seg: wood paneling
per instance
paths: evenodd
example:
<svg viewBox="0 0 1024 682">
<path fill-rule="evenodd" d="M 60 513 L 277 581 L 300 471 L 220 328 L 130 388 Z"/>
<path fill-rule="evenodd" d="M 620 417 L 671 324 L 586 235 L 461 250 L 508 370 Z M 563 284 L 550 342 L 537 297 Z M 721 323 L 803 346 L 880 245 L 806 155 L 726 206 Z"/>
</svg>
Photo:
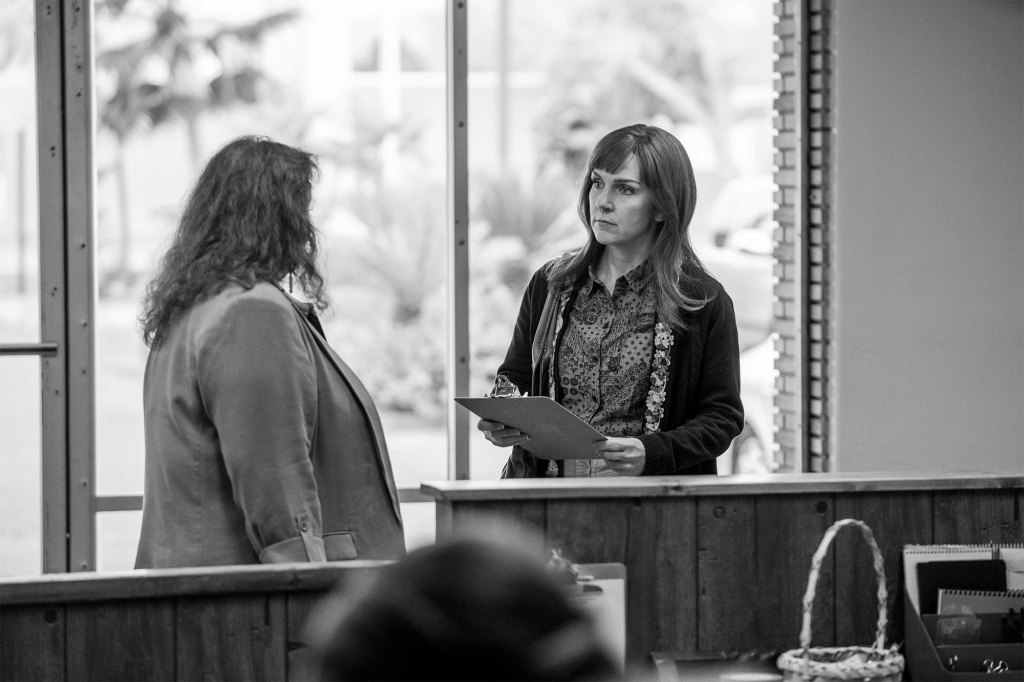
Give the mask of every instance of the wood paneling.
<svg viewBox="0 0 1024 682">
<path fill-rule="evenodd" d="M 627 657 L 634 661 L 643 658 L 651 648 L 669 648 L 683 641 L 695 647 L 698 635 L 698 605 L 699 597 L 697 577 L 696 499 L 677 500 L 631 500 L 628 507 L 629 521 L 626 553 L 621 561 L 629 567 L 627 574 L 627 631 L 638 635 L 627 641 Z M 665 618 L 649 618 L 650 613 L 665 612 Z M 669 604 L 674 606 L 669 610 L 664 607 Z"/>
<path fill-rule="evenodd" d="M 594 499 L 596 500 L 548 501 L 546 520 L 546 535 L 549 545 L 560 550 L 567 559 L 579 563 L 590 563 L 625 562 L 630 533 L 629 510 L 632 502 L 628 500 Z M 579 557 L 591 557 L 584 561 Z"/>
<path fill-rule="evenodd" d="M 474 506 L 472 514 L 457 514 L 452 519 L 453 523 L 447 533 L 441 534 L 442 527 L 440 522 L 437 527 L 439 539 L 454 533 L 471 532 L 480 528 L 486 528 L 493 522 L 505 523 L 531 533 L 543 534 L 546 524 L 546 505 L 544 501 L 521 500 L 517 502 L 498 499 L 485 501 Z"/>
<path fill-rule="evenodd" d="M 0 680 L 66 680 L 64 666 L 64 648 L 65 619 L 63 607 L 49 605 L 4 608 L 0 613 Z"/>
<path fill-rule="evenodd" d="M 339 575 L 334 583 L 330 592 L 310 591 L 297 591 L 288 593 L 286 603 L 286 663 L 288 680 L 312 680 L 317 678 L 316 664 L 313 650 L 314 640 L 338 613 L 347 592 L 353 589 L 361 589 L 358 585 L 372 577 L 372 571 L 361 571 L 349 570 Z"/>
<path fill-rule="evenodd" d="M 448 536 L 453 532 L 454 520 L 454 515 L 451 502 L 439 500 L 435 502 L 435 537 L 438 541 L 442 540 Z"/>
<path fill-rule="evenodd" d="M 798 645 L 803 610 L 802 601 L 807 587 L 811 558 L 825 531 L 835 519 L 830 495 L 783 495 L 756 499 L 757 544 L 753 560 L 756 564 L 756 584 L 761 596 L 749 606 L 756 611 L 755 643 L 761 649 L 787 649 Z M 833 556 L 830 552 L 822 566 L 812 613 L 812 644 L 827 645 L 833 640 Z"/>
<path fill-rule="evenodd" d="M 903 600 L 898 592 L 902 579 L 902 549 L 904 544 L 929 544 L 933 535 L 933 494 L 925 492 L 909 492 L 900 495 L 869 493 L 853 496 L 840 496 L 836 502 L 836 518 L 854 518 L 865 522 L 870 528 L 884 558 L 888 608 L 887 642 L 903 641 Z M 836 540 L 837 563 L 843 571 L 836 589 L 838 608 L 849 616 L 837 621 L 836 646 L 867 645 L 874 641 L 878 617 L 877 600 L 873 598 L 878 584 L 870 558 L 870 552 L 860 532 L 843 532 Z"/>
<path fill-rule="evenodd" d="M 955 538 L 970 537 L 973 542 L 1021 542 L 1024 538 L 1021 519 L 1021 490 L 1004 490 L 994 491 L 986 497 L 986 504 L 979 508 L 976 503 L 977 497 L 968 490 L 955 491 L 941 491 L 935 493 L 935 543 L 956 542 Z"/>
<path fill-rule="evenodd" d="M 574 563 L 624 563 L 627 571 L 627 653 L 630 663 L 641 663 L 651 651 L 782 650 L 797 647 L 811 558 L 827 528 L 838 518 L 857 518 L 870 525 L 884 557 L 890 616 L 889 643 L 901 640 L 900 554 L 904 544 L 1020 542 L 1024 477 L 990 477 L 937 480 L 932 490 L 921 478 L 903 482 L 864 475 L 845 482 L 835 476 L 808 475 L 769 489 L 759 478 L 731 486 L 726 478 L 710 482 L 669 481 L 617 483 L 591 482 L 595 495 L 587 497 L 586 486 L 572 481 L 565 497 L 558 481 L 533 484 L 490 482 L 496 493 L 490 497 L 479 482 L 461 490 L 459 481 L 447 483 L 455 493 L 450 499 L 443 486 L 436 487 L 439 540 L 499 520 L 501 530 L 521 526 L 543 552 L 557 547 Z M 0 679 L 105 680 L 242 679 L 310 679 L 313 661 L 309 638 L 309 617 L 318 610 L 333 608 L 321 598 L 337 585 L 340 593 L 387 562 L 339 562 L 323 566 L 304 565 L 141 571 L 118 574 L 81 574 L 0 580 Z M 830 548 L 819 577 L 813 609 L 812 645 L 872 644 L 876 621 L 875 580 L 868 550 L 858 532 L 844 528 Z"/>
<path fill-rule="evenodd" d="M 865 474 L 829 474 L 612 480 L 550 480 L 529 482 L 459 481 L 424 485 L 422 490 L 446 506 L 445 517 L 438 515 L 438 538 L 468 519 L 479 520 L 499 506 L 505 518 L 545 518 L 545 542 L 578 563 L 623 562 L 627 569 L 627 649 L 630 660 L 639 664 L 652 651 L 784 650 L 798 646 L 811 559 L 829 525 L 841 518 L 858 518 L 871 527 L 884 559 L 889 613 L 886 643 L 902 641 L 901 553 L 903 545 L 936 542 L 1024 542 L 1020 529 L 1024 477 L 983 474 L 978 476 Z M 830 547 L 818 577 L 812 615 L 811 644 L 821 646 L 871 645 L 874 641 L 878 617 L 877 584 L 870 551 L 857 530 L 843 529 Z"/>
<path fill-rule="evenodd" d="M 335 602 L 335 595 L 326 596 L 319 593 L 294 593 L 288 595 L 287 604 L 286 679 L 290 681 L 306 681 L 316 679 L 316 666 L 312 644 L 313 630 L 319 623 L 325 621 Z"/>
<path fill-rule="evenodd" d="M 139 681 L 176 679 L 175 620 L 174 600 L 169 599 L 157 600 L 108 601 L 91 603 L 73 603 L 66 606 L 66 667 L 68 680 L 130 680 Z"/>
<path fill-rule="evenodd" d="M 752 607 L 763 595 L 758 583 L 758 574 L 756 504 L 753 497 L 731 497 L 700 499 L 697 509 L 697 524 L 699 592 L 698 613 L 702 618 L 698 642 L 692 643 L 683 640 L 661 649 L 684 650 L 741 649 L 746 646 L 748 635 L 759 627 L 757 611 Z"/>
<path fill-rule="evenodd" d="M 313 679 L 307 622 L 314 609 L 329 608 L 322 599 L 331 589 L 368 576 L 388 561 L 360 561 L 315 565 L 241 566 L 102 574 L 86 573 L 0 580 L 0 680 L 300 680 Z"/>
<path fill-rule="evenodd" d="M 177 654 L 177 676 L 179 680 L 283 680 L 286 676 L 286 630 L 287 624 L 284 595 L 257 594 L 200 599 L 183 599 L 178 603 L 176 612 L 177 628 L 176 648 Z"/>
<path fill-rule="evenodd" d="M 5 605 L 105 601 L 113 598 L 126 599 L 258 593 L 286 589 L 290 591 L 330 589 L 341 577 L 373 569 L 390 562 L 380 560 L 354 560 L 315 564 L 300 563 L 168 569 L 150 569 L 111 573 L 82 572 L 0 579 L 0 603 Z"/>
</svg>

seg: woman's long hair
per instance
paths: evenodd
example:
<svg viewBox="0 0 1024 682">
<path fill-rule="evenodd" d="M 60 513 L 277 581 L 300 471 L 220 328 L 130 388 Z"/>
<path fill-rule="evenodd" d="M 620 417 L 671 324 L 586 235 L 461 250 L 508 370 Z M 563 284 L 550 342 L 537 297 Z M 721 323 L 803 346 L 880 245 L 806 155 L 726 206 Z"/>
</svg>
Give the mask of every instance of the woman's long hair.
<svg viewBox="0 0 1024 682">
<path fill-rule="evenodd" d="M 707 302 L 710 295 L 705 286 L 707 273 L 693 249 L 689 235 L 689 226 L 696 204 L 696 184 L 693 169 L 686 150 L 676 137 L 658 127 L 636 124 L 617 129 L 607 134 L 596 144 L 589 158 L 578 200 L 577 211 L 589 234 L 587 244 L 570 255 L 555 262 L 548 273 L 549 286 L 555 289 L 572 286 L 598 259 L 604 248 L 595 238 L 591 222 L 589 195 L 593 184 L 592 173 L 595 169 L 615 173 L 634 155 L 637 161 L 641 182 L 651 190 L 655 214 L 660 214 L 664 220 L 655 226 L 656 233 L 651 249 L 658 317 L 678 328 L 687 328 L 679 310 L 692 311 L 701 309 Z"/>
<path fill-rule="evenodd" d="M 262 281 L 278 283 L 290 276 L 319 311 L 327 306 L 323 277 L 317 267 L 317 234 L 310 216 L 312 184 L 319 167 L 315 155 L 262 137 L 245 136 L 232 141 L 211 158 L 191 190 L 172 241 L 147 287 L 140 318 L 143 338 L 149 347 L 157 347 L 164 339 L 170 325 L 193 305 L 215 294 L 232 281 L 248 289 Z"/>
</svg>

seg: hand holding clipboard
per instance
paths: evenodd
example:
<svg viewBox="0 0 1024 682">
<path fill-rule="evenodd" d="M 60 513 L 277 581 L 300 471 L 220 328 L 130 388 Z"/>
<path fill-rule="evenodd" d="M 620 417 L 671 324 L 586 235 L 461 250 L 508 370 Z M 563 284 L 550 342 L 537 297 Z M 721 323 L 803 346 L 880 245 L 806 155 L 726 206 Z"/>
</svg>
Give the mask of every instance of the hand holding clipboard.
<svg viewBox="0 0 1024 682">
<path fill-rule="evenodd" d="M 594 444 L 607 440 L 605 436 L 549 397 L 528 396 L 513 398 L 469 398 L 455 397 L 456 401 L 484 420 L 497 422 L 528 436 L 527 440 L 506 443 L 519 445 L 536 457 L 544 459 L 592 459 L 601 457 L 595 451 Z"/>
</svg>

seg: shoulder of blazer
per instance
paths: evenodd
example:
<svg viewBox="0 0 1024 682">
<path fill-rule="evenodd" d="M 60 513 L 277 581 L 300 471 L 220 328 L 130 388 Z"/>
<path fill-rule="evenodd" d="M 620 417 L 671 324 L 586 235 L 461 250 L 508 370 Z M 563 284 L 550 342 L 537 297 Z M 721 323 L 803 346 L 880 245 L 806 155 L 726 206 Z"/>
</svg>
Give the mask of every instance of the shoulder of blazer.
<svg viewBox="0 0 1024 682">
<path fill-rule="evenodd" d="M 306 320 L 306 317 L 312 308 L 312 304 L 301 302 L 290 295 L 278 284 L 267 282 L 262 282 L 253 287 L 253 291 L 259 289 L 258 294 L 279 303 L 284 306 L 297 313 L 302 320 Z"/>
<path fill-rule="evenodd" d="M 285 296 L 276 291 L 273 284 L 261 282 L 248 289 L 234 283 L 230 283 L 216 293 L 195 305 L 187 314 L 188 336 L 195 338 L 201 338 L 217 329 L 229 316 L 246 314 L 245 309 L 253 304 L 270 309 L 277 310 L 282 320 L 288 318 L 291 313 L 291 308 Z"/>
<path fill-rule="evenodd" d="M 283 308 L 292 308 L 289 303 L 291 299 L 277 286 L 268 282 L 259 282 L 249 288 L 245 288 L 235 283 L 230 283 L 218 292 L 198 304 L 197 308 L 204 308 L 211 312 L 221 313 L 237 304 L 254 300 L 263 300 Z"/>
</svg>

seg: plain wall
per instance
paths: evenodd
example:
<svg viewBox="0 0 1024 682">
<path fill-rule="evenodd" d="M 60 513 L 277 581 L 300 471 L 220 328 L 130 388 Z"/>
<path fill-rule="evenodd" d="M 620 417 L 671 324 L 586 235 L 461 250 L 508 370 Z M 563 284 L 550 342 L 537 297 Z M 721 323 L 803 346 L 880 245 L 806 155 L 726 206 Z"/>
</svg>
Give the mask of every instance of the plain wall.
<svg viewBox="0 0 1024 682">
<path fill-rule="evenodd" d="M 1024 472 L 1024 3 L 1020 0 L 837 0 L 835 7 L 835 194 L 832 255 L 834 267 L 832 347 L 834 471 L 957 470 Z"/>
</svg>

